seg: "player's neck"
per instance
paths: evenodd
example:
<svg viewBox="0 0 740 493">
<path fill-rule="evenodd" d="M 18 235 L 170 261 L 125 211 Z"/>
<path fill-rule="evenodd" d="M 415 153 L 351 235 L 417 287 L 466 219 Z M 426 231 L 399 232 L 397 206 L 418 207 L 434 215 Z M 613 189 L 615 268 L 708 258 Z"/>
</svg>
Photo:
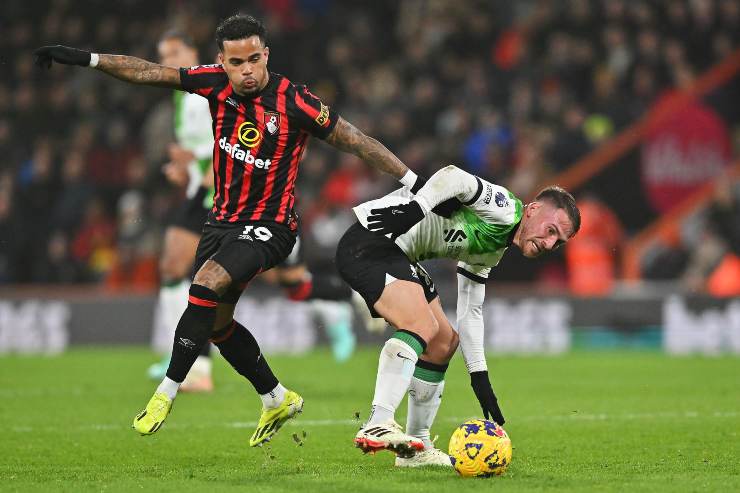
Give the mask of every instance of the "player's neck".
<svg viewBox="0 0 740 493">
<path fill-rule="evenodd" d="M 521 225 L 524 218 L 523 216 L 522 218 L 515 228 L 513 232 L 513 236 L 510 240 L 509 244 L 513 244 L 519 248 L 520 250 L 521 248 L 521 234 L 522 230 Z"/>
</svg>

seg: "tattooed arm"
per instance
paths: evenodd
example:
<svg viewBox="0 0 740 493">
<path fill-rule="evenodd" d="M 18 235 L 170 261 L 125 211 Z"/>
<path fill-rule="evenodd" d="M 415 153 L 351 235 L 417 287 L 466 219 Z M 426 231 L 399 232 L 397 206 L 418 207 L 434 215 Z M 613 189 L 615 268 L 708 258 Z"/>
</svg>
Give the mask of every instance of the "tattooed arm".
<svg viewBox="0 0 740 493">
<path fill-rule="evenodd" d="M 51 68 L 53 62 L 65 65 L 75 65 L 95 68 L 121 80 L 137 84 L 143 84 L 176 89 L 182 89 L 179 70 L 175 68 L 164 66 L 131 56 L 119 55 L 100 54 L 61 45 L 39 47 L 34 52 L 34 63 L 42 68 Z"/>
<path fill-rule="evenodd" d="M 180 73 L 177 68 L 169 67 L 147 61 L 136 57 L 121 55 L 100 54 L 98 63 L 95 68 L 116 78 L 125 81 L 137 84 L 142 84 L 175 89 L 181 89 Z"/>
<path fill-rule="evenodd" d="M 372 167 L 393 176 L 399 180 L 404 177 L 409 170 L 399 159 L 382 144 L 375 139 L 366 135 L 340 116 L 335 127 L 326 139 L 327 143 L 340 150 L 351 153 L 362 159 Z"/>
</svg>

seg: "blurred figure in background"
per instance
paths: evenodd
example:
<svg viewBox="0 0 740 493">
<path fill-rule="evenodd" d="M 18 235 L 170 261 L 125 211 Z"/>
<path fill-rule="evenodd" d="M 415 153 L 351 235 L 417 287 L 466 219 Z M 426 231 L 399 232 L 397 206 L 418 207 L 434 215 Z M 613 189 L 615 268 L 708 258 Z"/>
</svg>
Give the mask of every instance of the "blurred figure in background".
<svg viewBox="0 0 740 493">
<path fill-rule="evenodd" d="M 740 199 L 739 180 L 718 179 L 713 203 L 710 208 L 709 215 L 710 226 L 726 245 L 727 251 L 709 277 L 707 281 L 707 290 L 711 295 L 723 297 L 740 296 Z"/>
<path fill-rule="evenodd" d="M 617 278 L 617 265 L 619 251 L 623 240 L 623 231 L 618 218 L 596 195 L 589 193 L 580 198 L 578 202 L 582 220 L 579 234 L 570 241 L 565 252 L 569 278 L 569 286 L 572 293 L 579 296 L 594 296 L 609 295 Z"/>
<path fill-rule="evenodd" d="M 706 292 L 714 296 L 723 297 L 740 296 L 740 195 L 738 191 L 738 182 L 724 176 L 717 180 L 712 201 L 706 213 L 704 220 L 700 222 L 701 240 L 691 252 L 687 268 L 683 276 L 684 283 L 691 289 Z"/>
<path fill-rule="evenodd" d="M 158 304 L 156 309 L 153 336 L 154 345 L 166 355 L 163 361 L 150 367 L 148 373 L 151 379 L 162 380 L 169 365 L 175 328 L 187 306 L 192 269 L 203 226 L 213 205 L 213 174 L 212 169 L 213 137 L 212 122 L 208 100 L 197 95 L 180 91 L 173 91 L 175 143 L 169 144 L 168 151 L 170 161 L 164 165 L 163 171 L 169 182 L 185 191 L 185 198 L 174 213 L 166 230 L 159 264 L 160 284 Z M 180 68 L 196 66 L 199 62 L 197 49 L 192 39 L 184 32 L 172 30 L 163 34 L 158 44 L 158 51 L 163 65 Z M 183 391 L 210 391 L 213 387 L 211 373 L 210 344 L 206 344 L 181 386 Z"/>
</svg>

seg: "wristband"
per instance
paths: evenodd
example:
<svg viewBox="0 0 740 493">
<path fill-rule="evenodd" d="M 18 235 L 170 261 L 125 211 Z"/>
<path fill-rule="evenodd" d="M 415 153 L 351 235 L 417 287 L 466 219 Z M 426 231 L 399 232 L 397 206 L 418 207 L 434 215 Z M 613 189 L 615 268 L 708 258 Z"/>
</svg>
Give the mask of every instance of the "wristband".
<svg viewBox="0 0 740 493">
<path fill-rule="evenodd" d="M 413 171 L 409 169 L 402 178 L 399 179 L 400 183 L 404 185 L 410 189 L 411 188 L 412 188 L 416 181 L 417 177 L 417 176 Z"/>
<path fill-rule="evenodd" d="M 95 53 L 91 53 L 90 55 L 90 59 L 89 66 L 93 68 L 97 66 L 99 62 L 99 54 Z"/>
</svg>

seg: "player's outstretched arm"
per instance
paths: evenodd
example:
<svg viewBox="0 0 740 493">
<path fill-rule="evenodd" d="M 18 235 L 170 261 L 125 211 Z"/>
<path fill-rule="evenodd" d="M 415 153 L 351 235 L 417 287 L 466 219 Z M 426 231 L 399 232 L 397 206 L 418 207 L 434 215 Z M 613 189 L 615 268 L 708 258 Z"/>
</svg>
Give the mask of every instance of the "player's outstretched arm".
<svg viewBox="0 0 740 493">
<path fill-rule="evenodd" d="M 371 210 L 371 214 L 367 217 L 368 229 L 382 235 L 391 234 L 391 240 L 405 233 L 424 218 L 427 213 L 434 210 L 441 204 L 445 204 L 441 215 L 447 216 L 459 206 L 475 200 L 480 194 L 482 183 L 480 179 L 450 164 L 436 172 L 415 194 L 415 198 L 408 203 Z"/>
<path fill-rule="evenodd" d="M 372 167 L 392 176 L 406 184 L 402 179 L 409 173 L 408 167 L 401 162 L 399 158 L 390 151 L 381 143 L 375 139 L 366 135 L 350 123 L 339 116 L 337 124 L 326 139 L 327 143 L 340 150 L 354 154 L 363 160 Z"/>
<path fill-rule="evenodd" d="M 121 55 L 99 54 L 60 45 L 41 47 L 34 51 L 34 61 L 39 67 L 50 68 L 53 62 L 69 65 L 88 66 L 99 70 L 121 80 L 132 83 L 177 89 L 181 89 L 181 83 L 179 69 L 165 66 L 131 56 Z"/>
<path fill-rule="evenodd" d="M 460 348 L 471 379 L 471 386 L 477 398 L 486 419 L 491 419 L 502 426 L 505 421 L 489 379 L 484 347 L 484 325 L 482 313 L 482 308 L 485 295 L 485 282 L 490 268 L 477 269 L 460 262 L 458 266 L 458 276 L 457 320 Z"/>
</svg>

